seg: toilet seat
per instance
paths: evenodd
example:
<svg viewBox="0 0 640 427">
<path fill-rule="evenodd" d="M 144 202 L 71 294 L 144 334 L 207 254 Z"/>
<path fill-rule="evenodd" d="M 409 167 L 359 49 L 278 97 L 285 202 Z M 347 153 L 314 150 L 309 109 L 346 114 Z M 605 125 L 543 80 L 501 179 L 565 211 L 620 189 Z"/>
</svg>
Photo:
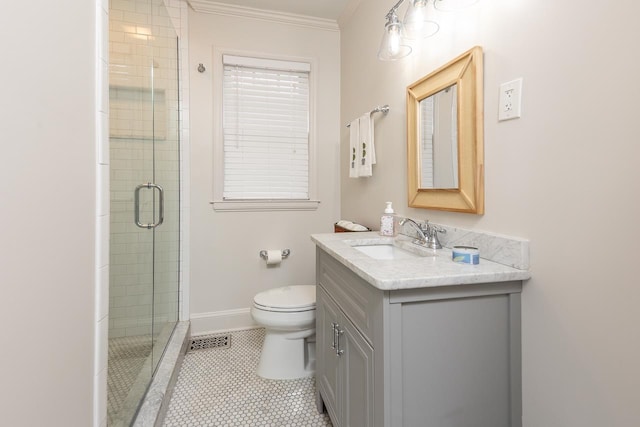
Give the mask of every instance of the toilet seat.
<svg viewBox="0 0 640 427">
<path fill-rule="evenodd" d="M 276 312 L 298 312 L 315 310 L 316 304 L 316 289 L 315 285 L 298 285 L 294 286 L 285 286 L 261 292 L 255 295 L 254 300 L 254 307 L 261 310 Z"/>
</svg>

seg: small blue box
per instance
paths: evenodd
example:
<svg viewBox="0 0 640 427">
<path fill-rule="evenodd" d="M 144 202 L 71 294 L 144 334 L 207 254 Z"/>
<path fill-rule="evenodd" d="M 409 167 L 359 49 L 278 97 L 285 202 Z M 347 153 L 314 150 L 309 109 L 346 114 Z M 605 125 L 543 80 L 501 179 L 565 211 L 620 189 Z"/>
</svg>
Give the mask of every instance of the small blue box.
<svg viewBox="0 0 640 427">
<path fill-rule="evenodd" d="M 479 253 L 478 249 L 474 247 L 462 246 L 454 246 L 452 253 L 452 260 L 455 262 L 471 264 L 475 265 L 479 264 Z"/>
</svg>

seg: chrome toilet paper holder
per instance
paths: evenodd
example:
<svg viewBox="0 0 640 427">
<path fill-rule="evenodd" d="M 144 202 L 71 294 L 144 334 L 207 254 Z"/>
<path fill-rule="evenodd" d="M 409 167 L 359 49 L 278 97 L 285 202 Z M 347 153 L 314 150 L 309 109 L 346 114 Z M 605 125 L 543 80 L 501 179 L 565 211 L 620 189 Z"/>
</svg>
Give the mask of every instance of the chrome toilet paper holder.
<svg viewBox="0 0 640 427">
<path fill-rule="evenodd" d="M 267 260 L 268 256 L 267 250 L 261 250 L 259 253 L 259 255 L 262 259 Z M 290 254 L 290 249 L 283 249 L 281 254 L 283 259 L 288 257 Z"/>
</svg>

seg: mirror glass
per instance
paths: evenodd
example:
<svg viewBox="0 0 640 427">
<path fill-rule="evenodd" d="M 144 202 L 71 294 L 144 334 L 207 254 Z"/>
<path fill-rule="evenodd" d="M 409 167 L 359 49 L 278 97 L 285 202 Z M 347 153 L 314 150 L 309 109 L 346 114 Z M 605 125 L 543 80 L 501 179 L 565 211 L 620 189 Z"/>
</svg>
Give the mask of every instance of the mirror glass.
<svg viewBox="0 0 640 427">
<path fill-rule="evenodd" d="M 457 84 L 454 84 L 420 101 L 419 112 L 420 119 L 419 138 L 420 188 L 432 189 L 436 188 L 447 189 L 458 189 L 458 144 L 457 121 Z"/>
<path fill-rule="evenodd" d="M 413 207 L 480 214 L 484 214 L 483 92 L 482 48 L 474 47 L 411 85 L 407 89 L 407 114 L 408 206 Z"/>
</svg>

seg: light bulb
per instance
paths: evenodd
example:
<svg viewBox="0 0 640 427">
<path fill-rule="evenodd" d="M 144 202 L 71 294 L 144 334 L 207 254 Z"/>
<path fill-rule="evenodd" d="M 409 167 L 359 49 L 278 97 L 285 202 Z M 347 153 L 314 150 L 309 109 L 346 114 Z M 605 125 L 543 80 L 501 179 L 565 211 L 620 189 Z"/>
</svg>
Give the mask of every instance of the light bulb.
<svg viewBox="0 0 640 427">
<path fill-rule="evenodd" d="M 387 23 L 381 44 L 378 53 L 378 58 L 381 60 L 396 60 L 404 57 L 410 54 L 412 50 L 409 46 L 403 44 L 402 35 L 402 25 L 397 21 Z"/>
<path fill-rule="evenodd" d="M 395 25 L 388 29 L 388 51 L 391 56 L 395 56 L 399 52 L 400 44 L 400 32 L 398 27 L 399 26 Z"/>
<path fill-rule="evenodd" d="M 412 1 L 412 5 L 410 5 L 404 20 L 405 31 L 408 33 L 412 33 L 419 34 L 424 26 L 424 20 L 426 19 L 426 15 L 425 11 L 426 7 L 426 1 L 420 0 Z"/>
<path fill-rule="evenodd" d="M 427 0 L 412 0 L 406 13 L 403 22 L 405 34 L 405 37 L 410 40 L 425 38 L 434 35 L 439 29 L 439 25 L 435 22 L 427 19 Z"/>
</svg>

